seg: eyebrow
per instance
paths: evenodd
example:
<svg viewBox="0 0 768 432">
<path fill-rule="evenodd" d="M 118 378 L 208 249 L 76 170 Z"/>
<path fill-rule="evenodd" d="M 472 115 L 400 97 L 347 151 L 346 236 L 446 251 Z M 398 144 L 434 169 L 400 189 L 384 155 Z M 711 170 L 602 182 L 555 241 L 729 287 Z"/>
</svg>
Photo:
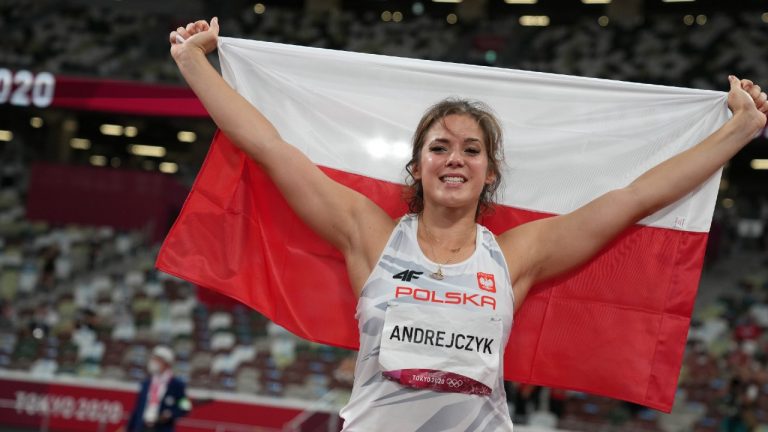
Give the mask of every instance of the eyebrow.
<svg viewBox="0 0 768 432">
<path fill-rule="evenodd" d="M 478 138 L 472 137 L 467 137 L 469 138 L 465 138 L 464 143 L 479 143 L 482 141 Z M 434 143 L 436 142 L 439 143 L 448 143 L 451 141 L 450 140 L 446 138 L 438 137 L 439 138 L 435 138 L 430 142 Z"/>
</svg>

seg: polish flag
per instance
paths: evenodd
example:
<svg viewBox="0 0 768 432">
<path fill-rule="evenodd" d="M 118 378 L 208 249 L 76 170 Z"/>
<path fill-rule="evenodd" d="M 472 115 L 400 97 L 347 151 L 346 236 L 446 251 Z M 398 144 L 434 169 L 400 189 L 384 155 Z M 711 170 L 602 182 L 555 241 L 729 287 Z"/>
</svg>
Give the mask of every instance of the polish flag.
<svg viewBox="0 0 768 432">
<path fill-rule="evenodd" d="M 329 177 L 365 194 L 393 217 L 404 215 L 403 186 L 412 133 L 425 109 L 450 95 L 482 100 L 496 111 L 505 131 L 504 180 L 495 212 L 480 221 L 497 234 L 527 221 L 572 211 L 609 190 L 624 186 L 656 164 L 700 142 L 729 118 L 725 93 L 629 83 L 292 46 L 220 37 L 219 56 L 224 79 L 271 120 L 285 140 L 305 152 Z M 719 173 L 684 198 L 636 224 L 580 269 L 533 288 L 517 315 L 505 355 L 505 379 L 576 390 L 627 400 L 668 412 L 672 406 L 720 177 Z M 219 131 L 182 211 L 162 247 L 156 265 L 161 270 L 232 297 L 256 309 L 287 329 L 309 340 L 353 349 L 358 347 L 358 328 L 354 317 L 356 303 L 340 253 L 312 232 L 291 210 L 267 176 Z"/>
</svg>

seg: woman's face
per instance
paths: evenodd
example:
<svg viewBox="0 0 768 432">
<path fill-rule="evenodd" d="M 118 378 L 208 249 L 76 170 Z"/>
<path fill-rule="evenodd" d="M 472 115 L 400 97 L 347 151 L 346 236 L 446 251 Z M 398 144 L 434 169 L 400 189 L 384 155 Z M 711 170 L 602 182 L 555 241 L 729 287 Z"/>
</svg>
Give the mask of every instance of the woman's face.
<svg viewBox="0 0 768 432">
<path fill-rule="evenodd" d="M 433 124 L 425 135 L 425 140 L 420 153 L 419 163 L 414 169 L 414 178 L 421 181 L 424 192 L 425 205 L 433 204 L 454 208 L 468 206 L 475 210 L 484 186 L 494 181 L 494 176 L 488 169 L 488 156 L 483 131 L 472 117 L 465 115 L 450 115 Z"/>
</svg>

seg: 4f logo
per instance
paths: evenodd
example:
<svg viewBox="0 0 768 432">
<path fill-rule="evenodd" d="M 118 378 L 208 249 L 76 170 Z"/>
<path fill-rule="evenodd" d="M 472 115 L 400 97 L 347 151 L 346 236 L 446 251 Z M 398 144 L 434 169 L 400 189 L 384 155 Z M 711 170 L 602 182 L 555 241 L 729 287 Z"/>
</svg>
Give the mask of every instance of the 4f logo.
<svg viewBox="0 0 768 432">
<path fill-rule="evenodd" d="M 394 279 L 399 279 L 406 282 L 410 281 L 413 279 L 418 279 L 420 274 L 421 275 L 424 273 L 422 272 L 411 270 L 407 270 L 407 269 L 403 271 L 394 275 L 393 276 Z"/>
</svg>

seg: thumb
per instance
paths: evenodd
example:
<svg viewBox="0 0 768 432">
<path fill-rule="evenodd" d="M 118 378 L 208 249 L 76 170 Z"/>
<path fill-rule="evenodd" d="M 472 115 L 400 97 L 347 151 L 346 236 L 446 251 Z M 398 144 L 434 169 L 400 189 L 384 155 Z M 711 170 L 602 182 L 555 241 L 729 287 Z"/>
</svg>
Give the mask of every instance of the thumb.
<svg viewBox="0 0 768 432">
<path fill-rule="evenodd" d="M 733 75 L 729 75 L 728 77 L 730 84 L 731 90 L 740 89 L 741 87 L 741 83 L 739 79 Z"/>
<path fill-rule="evenodd" d="M 219 26 L 218 19 L 217 17 L 213 17 L 211 20 L 210 25 L 210 29 L 213 30 L 214 34 L 218 35 L 219 33 Z"/>
</svg>

